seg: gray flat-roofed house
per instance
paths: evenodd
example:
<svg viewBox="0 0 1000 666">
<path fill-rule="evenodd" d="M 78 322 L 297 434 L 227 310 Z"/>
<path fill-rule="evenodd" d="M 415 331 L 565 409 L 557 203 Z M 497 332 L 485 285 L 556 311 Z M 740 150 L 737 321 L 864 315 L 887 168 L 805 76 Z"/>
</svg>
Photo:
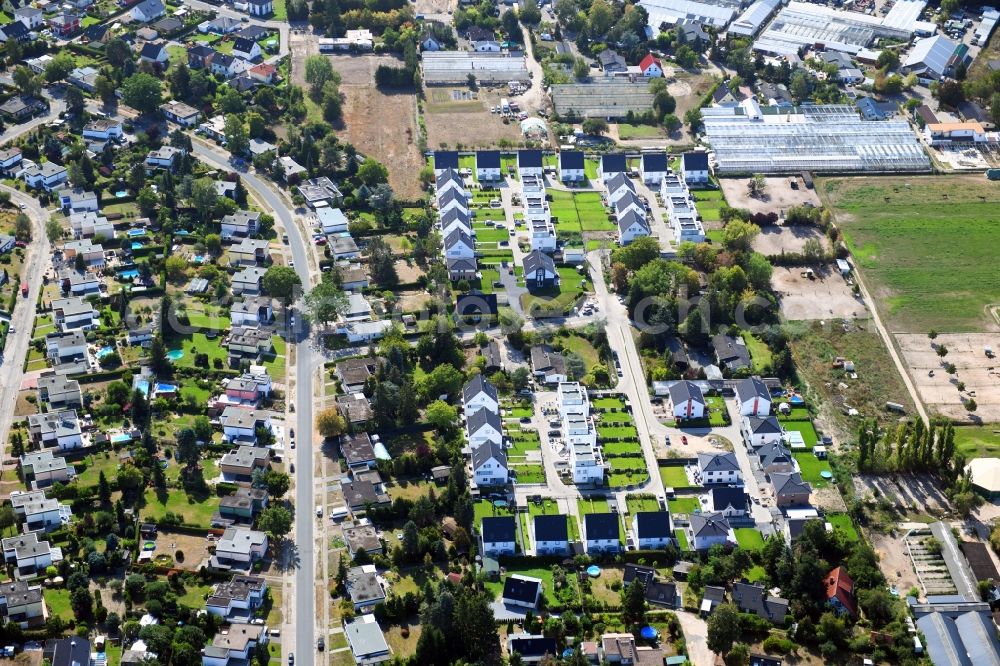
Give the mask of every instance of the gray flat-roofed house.
<svg viewBox="0 0 1000 666">
<path fill-rule="evenodd" d="M 56 409 L 82 407 L 82 394 L 78 380 L 70 379 L 64 375 L 52 374 L 37 378 L 37 385 L 40 399 L 48 404 L 50 408 Z"/>
<path fill-rule="evenodd" d="M 392 656 L 390 648 L 374 616 L 369 614 L 364 615 L 344 624 L 344 632 L 347 638 L 355 663 L 359 666 L 373 666 L 390 660 Z"/>
<path fill-rule="evenodd" d="M 210 567 L 214 569 L 223 570 L 237 569 L 242 570 L 249 570 L 254 563 L 262 559 L 266 555 L 268 547 L 268 536 L 263 532 L 252 530 L 245 527 L 231 527 L 226 530 L 216 546 L 216 554 L 210 559 Z"/>
<path fill-rule="evenodd" d="M 386 591 L 374 565 L 365 565 L 348 569 L 346 587 L 354 606 L 354 610 L 358 612 L 367 612 L 371 610 L 377 605 L 384 602 L 386 598 Z"/>
</svg>

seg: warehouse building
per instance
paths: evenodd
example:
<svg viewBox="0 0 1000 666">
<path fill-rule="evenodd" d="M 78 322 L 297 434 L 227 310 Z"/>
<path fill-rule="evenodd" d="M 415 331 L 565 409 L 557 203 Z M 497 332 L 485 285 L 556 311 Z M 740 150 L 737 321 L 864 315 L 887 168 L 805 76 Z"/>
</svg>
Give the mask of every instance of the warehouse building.
<svg viewBox="0 0 1000 666">
<path fill-rule="evenodd" d="M 784 174 L 805 171 L 828 172 L 909 172 L 930 170 L 930 161 L 906 121 L 890 121 L 874 122 L 863 120 L 854 106 L 844 105 L 805 106 L 798 108 L 763 107 L 750 98 L 734 108 L 707 108 L 702 110 L 706 137 L 715 155 L 717 174 Z"/>
<path fill-rule="evenodd" d="M 730 25 L 728 32 L 734 35 L 746 37 L 754 37 L 760 30 L 765 22 L 769 20 L 777 8 L 781 4 L 781 0 L 756 0 Z"/>
<path fill-rule="evenodd" d="M 426 52 L 422 56 L 424 82 L 428 85 L 466 84 L 470 74 L 474 76 L 479 83 L 505 83 L 511 81 L 529 81 L 529 76 L 523 55 L 514 55 L 506 53 L 451 51 Z"/>
<path fill-rule="evenodd" d="M 663 25 L 670 27 L 680 24 L 690 24 L 709 25 L 721 30 L 727 26 L 742 6 L 741 0 L 640 0 L 639 5 L 646 9 L 648 16 L 648 24 L 652 32 L 652 38 L 656 36 Z"/>
</svg>

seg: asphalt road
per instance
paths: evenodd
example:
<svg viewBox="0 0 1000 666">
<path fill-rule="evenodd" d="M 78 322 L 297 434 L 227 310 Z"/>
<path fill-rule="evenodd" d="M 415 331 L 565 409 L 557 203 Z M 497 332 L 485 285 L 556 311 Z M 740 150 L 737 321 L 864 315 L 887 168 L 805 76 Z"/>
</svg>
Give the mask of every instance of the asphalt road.
<svg viewBox="0 0 1000 666">
<path fill-rule="evenodd" d="M 292 331 L 296 353 L 295 425 L 300 445 L 296 447 L 295 474 L 295 552 L 290 555 L 296 567 L 294 590 L 295 630 L 296 665 L 313 666 L 315 653 L 314 638 L 317 617 L 313 592 L 315 585 L 313 450 L 310 434 L 313 430 L 313 372 L 316 361 L 311 347 L 309 333 L 303 318 L 300 314 Z M 294 221 L 294 215 L 278 194 L 253 173 L 241 172 L 242 183 L 272 209 L 288 235 L 289 245 L 296 270 L 304 285 L 310 285 L 309 263 L 306 243 Z M 196 140 L 193 144 L 193 153 L 201 160 L 223 169 L 232 170 L 228 163 L 228 154 L 209 149 Z"/>
</svg>

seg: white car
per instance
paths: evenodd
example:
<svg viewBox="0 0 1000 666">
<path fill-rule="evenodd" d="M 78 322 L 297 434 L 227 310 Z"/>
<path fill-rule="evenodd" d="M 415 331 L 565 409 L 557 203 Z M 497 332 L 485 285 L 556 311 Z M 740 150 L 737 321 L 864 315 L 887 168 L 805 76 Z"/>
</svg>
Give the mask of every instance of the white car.
<svg viewBox="0 0 1000 666">
<path fill-rule="evenodd" d="M 19 202 L 19 208 L 22 210 L 26 209 L 26 207 L 27 207 L 25 203 L 21 202 L 20 204 Z"/>
</svg>

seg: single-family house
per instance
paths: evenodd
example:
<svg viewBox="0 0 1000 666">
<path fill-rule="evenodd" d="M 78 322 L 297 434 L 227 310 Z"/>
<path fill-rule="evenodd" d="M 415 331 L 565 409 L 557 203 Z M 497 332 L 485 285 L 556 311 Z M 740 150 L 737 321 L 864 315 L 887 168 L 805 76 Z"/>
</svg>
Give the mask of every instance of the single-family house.
<svg viewBox="0 0 1000 666">
<path fill-rule="evenodd" d="M 389 497 L 384 491 L 381 481 L 377 483 L 367 479 L 356 478 L 351 481 L 341 481 L 341 488 L 346 504 L 352 513 L 359 514 L 366 512 L 369 507 L 387 506 L 391 501 Z"/>
<path fill-rule="evenodd" d="M 107 239 L 111 239 L 115 237 L 115 230 L 113 225 L 107 218 L 92 211 L 87 211 L 83 212 L 70 214 L 70 228 L 74 239 L 92 238 Z"/>
<path fill-rule="evenodd" d="M 585 170 L 585 160 L 583 151 L 570 151 L 564 150 L 559 153 L 559 166 L 560 180 L 565 183 L 577 183 L 582 182 L 586 179 Z"/>
<path fill-rule="evenodd" d="M 857 617 L 857 607 L 854 592 L 854 582 L 843 566 L 839 566 L 829 572 L 823 581 L 825 588 L 826 603 L 840 615 L 848 614 L 852 617 Z"/>
<path fill-rule="evenodd" d="M 530 290 L 551 288 L 559 285 L 560 277 L 553 258 L 549 255 L 534 249 L 523 258 L 523 273 L 526 287 Z"/>
<path fill-rule="evenodd" d="M 0 584 L 0 615 L 6 623 L 16 624 L 23 629 L 38 627 L 44 625 L 46 613 L 41 585 L 31 585 L 25 581 L 14 581 Z"/>
<path fill-rule="evenodd" d="M 670 172 L 668 159 L 666 153 L 660 152 L 643 152 L 640 162 L 640 176 L 644 184 L 652 186 L 659 187 L 664 177 Z"/>
<path fill-rule="evenodd" d="M 741 429 L 746 445 L 750 447 L 757 448 L 770 444 L 781 442 L 784 432 L 776 416 L 744 416 L 742 422 Z"/>
<path fill-rule="evenodd" d="M 81 389 L 78 381 L 56 373 L 39 376 L 37 384 L 40 401 L 46 403 L 50 409 L 62 409 L 79 408 L 83 406 Z"/>
<path fill-rule="evenodd" d="M 626 208 L 626 212 L 617 214 L 618 240 L 619 245 L 624 246 L 629 244 L 637 238 L 650 236 L 652 232 L 646 219 L 644 211 L 641 213 L 629 207 L 631 202 L 628 198 L 624 198 L 618 203 Z"/>
<path fill-rule="evenodd" d="M 681 420 L 700 419 L 705 417 L 706 402 L 700 387 L 694 383 L 686 380 L 682 380 L 670 385 L 668 392 L 674 417 Z"/>
<path fill-rule="evenodd" d="M 536 635 L 527 634 L 523 633 L 511 633 L 507 639 L 507 646 L 508 654 L 515 654 L 519 655 L 521 663 L 528 664 L 538 664 L 547 658 L 552 659 L 558 657 L 559 653 L 555 638 L 545 636 L 540 634 Z"/>
<path fill-rule="evenodd" d="M 663 72 L 662 65 L 659 59 L 655 57 L 652 53 L 648 53 L 639 63 L 639 68 L 645 78 L 659 78 L 663 76 Z"/>
<path fill-rule="evenodd" d="M 79 30 L 81 26 L 81 16 L 75 12 L 63 10 L 50 17 L 47 22 L 50 30 L 55 36 L 64 38 L 68 37 Z"/>
<path fill-rule="evenodd" d="M 145 23 L 157 20 L 165 15 L 165 8 L 162 0 L 143 0 L 130 8 L 129 14 L 134 21 Z"/>
<path fill-rule="evenodd" d="M 499 412 L 499 402 L 496 388 L 480 374 L 476 374 L 463 388 L 463 407 L 466 415 L 470 415 L 481 409 L 488 409 L 494 412 Z"/>
<path fill-rule="evenodd" d="M 63 332 L 56 332 L 48 334 L 45 339 L 46 351 L 46 357 L 58 364 L 60 362 L 82 359 L 86 357 L 88 347 L 85 335 L 78 330 Z"/>
<path fill-rule="evenodd" d="M 256 41 L 241 37 L 238 37 L 233 43 L 232 53 L 235 57 L 250 61 L 258 60 L 261 56 L 261 49 L 259 45 Z"/>
<path fill-rule="evenodd" d="M 541 150 L 527 149 L 523 150 L 519 150 L 517 156 L 517 167 L 519 175 L 522 179 L 526 176 L 534 176 L 539 178 L 543 177 L 544 168 L 543 161 L 543 154 Z"/>
<path fill-rule="evenodd" d="M 382 543 L 374 526 L 366 522 L 343 528 L 344 539 L 347 545 L 350 554 L 352 558 L 359 552 L 364 552 L 370 555 L 381 554 L 383 549 Z"/>
<path fill-rule="evenodd" d="M 218 511 L 212 518 L 212 526 L 225 528 L 235 525 L 252 526 L 254 520 L 259 513 L 268 506 L 268 497 L 266 489 L 249 487 L 244 486 L 237 489 L 235 493 L 221 498 Z"/>
<path fill-rule="evenodd" d="M 681 161 L 681 173 L 685 182 L 689 185 L 707 184 L 709 181 L 709 170 L 708 153 L 701 151 L 690 151 L 682 154 Z"/>
<path fill-rule="evenodd" d="M 102 269 L 106 264 L 103 245 L 99 243 L 95 243 L 88 238 L 64 242 L 62 249 L 63 257 L 68 261 L 73 262 L 82 261 L 85 267 Z"/>
<path fill-rule="evenodd" d="M 501 600 L 505 605 L 521 607 L 531 609 L 536 609 L 542 592 L 542 579 L 516 574 L 511 574 L 505 579 Z"/>
<path fill-rule="evenodd" d="M 144 162 L 148 172 L 158 169 L 162 169 L 173 170 L 178 162 L 185 153 L 183 149 L 177 148 L 173 146 L 162 146 L 154 150 L 149 151 Z"/>
<path fill-rule="evenodd" d="M 22 161 L 22 150 L 18 147 L 9 147 L 0 150 L 0 173 L 9 176 L 15 173 Z"/>
<path fill-rule="evenodd" d="M 247 296 L 238 301 L 234 302 L 230 309 L 230 316 L 232 327 L 253 327 L 270 324 L 274 317 L 272 299 L 262 296 Z"/>
<path fill-rule="evenodd" d="M 433 152 L 433 161 L 435 178 L 441 175 L 445 170 L 452 169 L 458 172 L 459 168 L 459 156 L 457 151 L 451 151 L 439 150 Z"/>
<path fill-rule="evenodd" d="M 14 21 L 19 22 L 26 26 L 30 30 L 35 31 L 41 29 L 44 24 L 44 15 L 41 9 L 26 4 L 23 6 L 17 7 L 13 12 Z"/>
<path fill-rule="evenodd" d="M 259 470 L 265 471 L 271 467 L 269 448 L 250 445 L 241 445 L 223 455 L 220 461 L 219 468 L 223 478 L 227 483 L 249 484 L 253 479 L 253 474 Z M 253 410 L 234 408 L 247 413 L 253 413 Z"/>
<path fill-rule="evenodd" d="M 502 168 L 500 150 L 476 151 L 476 173 L 478 181 L 484 181 L 490 182 L 502 180 Z"/>
<path fill-rule="evenodd" d="M 261 608 L 266 598 L 268 586 L 265 577 L 236 574 L 228 581 L 216 583 L 205 604 L 205 610 L 210 614 L 222 618 L 231 623 L 239 623 L 250 622 L 257 610 Z"/>
<path fill-rule="evenodd" d="M 386 586 L 384 580 L 377 572 L 375 565 L 369 564 L 350 568 L 347 572 L 346 586 L 348 594 L 353 604 L 355 612 L 365 613 L 371 611 L 379 604 L 386 601 Z"/>
<path fill-rule="evenodd" d="M 661 549 L 672 542 L 673 536 L 672 520 L 669 511 L 640 511 L 633 514 L 631 529 L 633 538 L 637 548 L 643 550 Z"/>
<path fill-rule="evenodd" d="M 21 456 L 19 462 L 22 476 L 26 484 L 37 489 L 47 487 L 55 483 L 66 483 L 75 476 L 74 467 L 68 464 L 64 457 L 54 455 L 52 451 L 47 449 L 27 453 Z M 60 523 L 56 519 L 55 527 Z"/>
<path fill-rule="evenodd" d="M 189 68 L 196 69 L 202 69 L 210 67 L 212 59 L 217 52 L 209 46 L 203 43 L 197 43 L 187 49 L 188 64 Z"/>
<path fill-rule="evenodd" d="M 56 324 L 63 332 L 76 329 L 88 330 L 96 326 L 98 313 L 90 303 L 77 296 L 72 296 L 65 298 L 57 299 L 51 302 L 51 306 Z"/>
<path fill-rule="evenodd" d="M 556 384 L 567 381 L 565 359 L 561 353 L 554 351 L 549 345 L 535 345 L 531 349 L 532 372 L 536 379 L 545 384 Z"/>
<path fill-rule="evenodd" d="M 720 366 L 732 372 L 751 368 L 751 357 L 744 340 L 740 337 L 733 336 L 726 334 L 717 334 L 712 337 L 712 344 L 717 361 Z"/>
<path fill-rule="evenodd" d="M 367 470 L 374 469 L 377 463 L 374 448 L 369 435 L 363 432 L 347 435 L 342 435 L 340 443 L 341 454 L 352 473 Z"/>
<path fill-rule="evenodd" d="M 258 239 L 243 237 L 239 242 L 229 248 L 229 260 L 231 266 L 242 266 L 255 267 L 267 261 L 269 242 L 264 239 Z M 255 212 L 246 212 L 246 214 L 237 213 L 228 220 L 223 219 L 223 228 L 235 235 L 235 232 L 250 232 L 258 228 L 260 214 Z"/>
<path fill-rule="evenodd" d="M 473 238 L 460 229 L 454 229 L 444 240 L 445 259 L 473 259 L 475 256 L 475 242 Z"/>
<path fill-rule="evenodd" d="M 264 532 L 252 530 L 241 526 L 235 526 L 226 529 L 222 536 L 216 543 L 216 551 L 210 562 L 210 568 L 220 570 L 249 570 L 254 563 L 264 558 L 268 549 L 268 537 Z"/>
<path fill-rule="evenodd" d="M 223 438 L 230 443 L 236 442 L 242 444 L 255 445 L 257 440 L 257 429 L 271 430 L 270 414 L 266 411 L 250 409 L 230 405 L 225 408 L 220 417 L 220 424 L 223 429 Z"/>
<path fill-rule="evenodd" d="M 710 488 L 710 504 L 713 512 L 720 513 L 729 520 L 745 518 L 749 509 L 748 495 L 742 486 L 717 486 Z"/>
<path fill-rule="evenodd" d="M 480 530 L 483 544 L 483 555 L 493 557 L 504 555 L 514 555 L 516 548 L 516 525 L 514 516 L 490 516 L 482 518 Z"/>
<path fill-rule="evenodd" d="M 501 486 L 506 485 L 509 479 L 509 472 L 506 455 L 500 446 L 492 441 L 488 441 L 481 445 L 474 447 L 472 451 L 472 460 L 473 478 L 476 485 L 480 487 Z"/>
<path fill-rule="evenodd" d="M 619 552 L 622 548 L 619 533 L 619 515 L 614 513 L 606 512 L 604 513 L 593 513 L 584 515 L 582 539 L 587 553 Z"/>
<path fill-rule="evenodd" d="M 610 75 L 627 72 L 628 68 L 625 58 L 612 49 L 605 49 L 597 55 L 598 62 L 606 75 Z"/>
<path fill-rule="evenodd" d="M 741 415 L 763 417 L 770 414 L 772 401 L 769 389 L 759 377 L 755 376 L 739 380 L 735 387 L 735 399 Z"/>
<path fill-rule="evenodd" d="M 344 631 L 355 662 L 358 666 L 373 666 L 391 660 L 392 652 L 373 614 L 363 614 L 344 624 Z"/>
<path fill-rule="evenodd" d="M 235 236 L 244 237 L 258 233 L 261 213 L 256 211 L 252 211 L 240 210 L 233 214 L 224 216 L 221 222 L 221 234 L 224 239 L 229 239 Z M 266 242 L 264 246 L 266 250 Z"/>
<path fill-rule="evenodd" d="M 139 58 L 140 62 L 144 62 L 151 63 L 158 66 L 163 65 L 169 61 L 169 55 L 163 43 L 153 42 L 145 42 L 139 52 Z"/>
<path fill-rule="evenodd" d="M 721 484 L 735 484 L 740 482 L 741 474 L 738 460 L 733 452 L 704 452 L 698 454 L 698 472 L 702 484 L 706 485 Z"/>
<path fill-rule="evenodd" d="M 608 153 L 601 156 L 598 168 L 598 178 L 603 182 L 607 181 L 616 174 L 622 174 L 627 175 L 628 171 L 627 159 L 625 153 Z"/>
<path fill-rule="evenodd" d="M 446 264 L 450 280 L 454 281 L 461 280 L 470 280 L 475 278 L 478 267 L 476 260 L 473 258 L 447 258 Z"/>
<path fill-rule="evenodd" d="M 32 532 L 22 535 L 3 539 L 0 545 L 2 549 L 5 563 L 15 565 L 15 579 L 22 580 L 43 573 L 47 567 L 62 559 L 61 549 L 51 548 L 48 541 L 39 541 L 37 533 Z"/>
<path fill-rule="evenodd" d="M 767 593 L 763 585 L 740 582 L 734 582 L 731 594 L 734 603 L 742 612 L 754 614 L 777 625 L 783 625 L 789 609 L 789 600 L 773 596 Z"/>
<path fill-rule="evenodd" d="M 51 192 L 68 180 L 68 173 L 65 167 L 54 162 L 46 162 L 39 164 L 32 162 L 24 161 L 22 170 L 17 174 L 28 186 L 36 189 L 41 188 Z"/>
<path fill-rule="evenodd" d="M 123 138 L 123 123 L 119 120 L 107 118 L 98 118 L 88 122 L 83 131 L 83 138 L 104 141 Z M 95 206 L 94 208 L 76 208 L 73 210 L 98 210 Z M 81 187 L 73 189 L 82 191 Z M 94 200 L 96 204 L 96 194 Z"/>
<path fill-rule="evenodd" d="M 326 206 L 316 210 L 316 215 L 323 234 L 331 234 L 344 233 L 349 231 L 349 220 L 340 208 Z"/>
<path fill-rule="evenodd" d="M 727 518 L 720 513 L 710 512 L 694 513 L 689 516 L 689 526 L 690 534 L 689 543 L 694 550 L 701 551 L 707 550 L 716 544 L 725 545 L 735 543 L 735 536 L 732 528 Z"/>
<path fill-rule="evenodd" d="M 260 17 L 268 16 L 274 13 L 273 10 L 273 0 L 246 0 L 247 10 L 250 15 Z"/>
<path fill-rule="evenodd" d="M 258 266 L 247 266 L 233 275 L 231 283 L 231 288 L 234 295 L 248 295 L 255 296 L 263 293 L 262 279 L 266 272 L 265 268 Z"/>
<path fill-rule="evenodd" d="M 792 473 L 797 471 L 797 464 L 791 452 L 779 441 L 770 443 L 763 446 L 756 452 L 758 457 L 761 470 L 766 474 L 785 473 Z"/>
<path fill-rule="evenodd" d="M 569 545 L 567 516 L 560 514 L 556 515 L 535 515 L 533 521 L 533 532 L 531 543 L 535 544 L 535 551 L 537 555 L 569 555 Z"/>
<path fill-rule="evenodd" d="M 232 623 L 225 630 L 221 630 L 212 638 L 212 643 L 201 650 L 202 666 L 240 666 L 244 664 L 251 663 L 259 647 L 265 646 L 268 641 L 268 628 L 262 624 Z"/>
<path fill-rule="evenodd" d="M 769 475 L 773 488 L 777 507 L 786 507 L 804 505 L 808 505 L 811 493 L 811 485 L 804 481 L 799 473 L 777 473 Z"/>
</svg>

